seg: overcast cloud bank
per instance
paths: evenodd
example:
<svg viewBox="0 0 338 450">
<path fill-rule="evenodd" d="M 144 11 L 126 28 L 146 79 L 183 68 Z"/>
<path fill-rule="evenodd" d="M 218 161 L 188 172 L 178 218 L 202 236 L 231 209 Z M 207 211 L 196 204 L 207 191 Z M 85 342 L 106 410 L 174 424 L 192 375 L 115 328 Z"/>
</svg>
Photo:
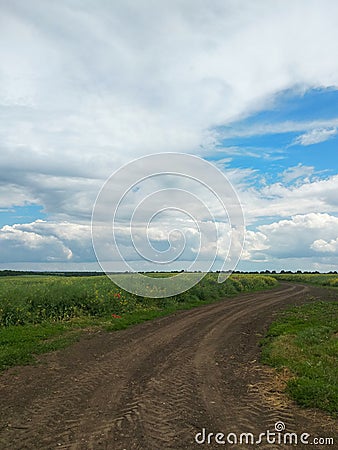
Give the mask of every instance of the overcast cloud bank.
<svg viewBox="0 0 338 450">
<path fill-rule="evenodd" d="M 333 0 L 276 1 L 214 0 L 210 2 L 194 1 L 125 1 L 103 2 L 63 0 L 55 3 L 37 0 L 1 2 L 0 79 L 0 208 L 32 204 L 41 205 L 47 215 L 47 219 L 7 225 L 0 229 L 0 260 L 3 265 L 27 262 L 27 267 L 37 267 L 38 263 L 91 264 L 95 261 L 90 238 L 90 216 L 95 199 L 104 180 L 122 164 L 149 153 L 170 151 L 190 153 L 214 160 L 234 185 L 242 203 L 248 228 L 247 241 L 243 256 L 243 267 L 252 268 L 273 265 L 276 259 L 283 260 L 283 268 L 298 260 L 301 268 L 334 269 L 337 264 L 338 174 L 334 173 L 318 173 L 313 165 L 299 164 L 289 166 L 264 183 L 264 172 L 251 165 L 236 162 L 239 156 L 265 158 L 272 162 L 285 157 L 285 149 L 295 150 L 298 145 L 308 152 L 317 145 L 336 140 L 338 116 L 283 120 L 272 123 L 267 120 L 254 125 L 242 126 L 244 120 L 262 111 L 278 109 L 278 98 L 285 90 L 299 97 L 314 89 L 338 89 L 337 41 L 338 3 Z M 242 137 L 297 132 L 284 147 L 272 145 L 269 152 L 224 145 L 223 140 L 232 136 Z"/>
</svg>

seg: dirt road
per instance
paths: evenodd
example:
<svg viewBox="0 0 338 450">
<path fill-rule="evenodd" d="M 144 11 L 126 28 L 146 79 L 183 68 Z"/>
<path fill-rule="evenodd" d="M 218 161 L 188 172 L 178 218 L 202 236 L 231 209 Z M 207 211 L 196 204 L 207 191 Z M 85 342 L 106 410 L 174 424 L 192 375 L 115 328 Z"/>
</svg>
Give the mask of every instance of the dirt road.
<svg viewBox="0 0 338 450">
<path fill-rule="evenodd" d="M 21 449 L 39 450 L 58 449 L 80 450 L 84 449 L 147 450 L 214 448 L 229 448 L 221 444 L 197 444 L 194 436 L 205 428 L 207 433 L 253 433 L 256 437 L 267 430 L 273 431 L 276 421 L 284 421 L 287 431 L 300 433 L 305 432 L 318 437 L 333 437 L 335 424 L 326 415 L 312 411 L 304 411 L 287 401 L 278 391 L 280 387 L 273 370 L 262 367 L 259 363 L 259 341 L 278 310 L 290 304 L 298 304 L 309 300 L 311 296 L 329 297 L 334 295 L 327 290 L 299 285 L 284 284 L 272 290 L 243 295 L 214 304 L 178 313 L 119 332 L 90 334 L 69 348 L 41 357 L 39 365 L 11 369 L 0 376 L 0 448 L 8 450 Z M 263 444 L 259 446 L 235 445 L 231 448 L 291 448 L 283 445 Z"/>
</svg>

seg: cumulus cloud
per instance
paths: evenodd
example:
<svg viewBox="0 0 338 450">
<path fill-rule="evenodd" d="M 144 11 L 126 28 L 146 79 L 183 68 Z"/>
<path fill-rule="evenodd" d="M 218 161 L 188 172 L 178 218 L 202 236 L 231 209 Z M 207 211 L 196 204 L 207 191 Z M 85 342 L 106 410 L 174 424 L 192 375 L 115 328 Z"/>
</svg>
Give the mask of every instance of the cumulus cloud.
<svg viewBox="0 0 338 450">
<path fill-rule="evenodd" d="M 270 245 L 267 245 L 268 237 L 264 234 L 260 232 L 255 232 L 247 229 L 245 243 L 241 259 L 244 260 L 256 261 L 265 260 L 266 256 L 263 251 L 269 249 Z"/>
<path fill-rule="evenodd" d="M 56 261 L 66 261 L 72 259 L 72 253 L 70 249 L 66 247 L 63 243 L 54 236 L 43 236 L 38 233 L 23 231 L 15 227 L 5 226 L 1 230 L 0 236 L 1 246 L 1 262 L 9 262 Z"/>
<path fill-rule="evenodd" d="M 338 129 L 335 126 L 334 128 L 330 128 L 314 129 L 308 132 L 297 137 L 293 143 L 295 146 L 295 144 L 299 144 L 305 146 L 313 145 L 319 143 L 323 142 L 331 138 L 337 134 Z"/>
<path fill-rule="evenodd" d="M 34 222 L 25 224 L 4 225 L 0 230 L 0 242 L 1 248 L 0 263 L 11 262 L 67 262 L 94 261 L 95 257 L 91 249 L 90 227 L 66 222 L 50 222 L 38 220 Z"/>
<path fill-rule="evenodd" d="M 338 187 L 338 174 L 321 179 L 306 179 L 297 178 L 295 183 L 285 184 L 285 182 L 279 182 L 264 186 L 262 188 L 250 186 L 240 188 L 238 191 L 245 213 L 247 225 L 253 224 L 260 218 L 269 218 L 288 217 L 296 215 L 307 214 L 312 212 L 317 213 L 330 213 L 336 214 L 338 210 L 337 185 Z M 283 175 L 290 176 L 299 174 L 302 169 L 291 169 L 291 173 L 287 172 Z"/>
<path fill-rule="evenodd" d="M 326 241 L 322 239 L 315 240 L 311 246 L 312 249 L 318 252 L 323 253 L 334 253 L 338 254 L 338 238 L 334 239 L 329 240 L 331 241 Z"/>
<path fill-rule="evenodd" d="M 334 252 L 337 244 L 338 217 L 327 214 L 313 213 L 298 215 L 286 220 L 280 220 L 269 224 L 258 226 L 258 232 L 251 232 L 247 241 L 246 254 L 246 259 L 264 258 L 267 260 L 277 258 L 279 259 L 320 257 L 319 252 Z"/>
<path fill-rule="evenodd" d="M 270 185 L 261 189 L 251 187 L 247 184 L 255 176 L 255 172 L 244 170 L 228 170 L 228 178 L 239 187 L 239 195 L 242 202 L 247 224 L 250 228 L 246 236 L 246 242 L 242 256 L 243 261 L 270 261 L 274 258 L 317 258 L 329 253 L 333 255 L 338 224 L 336 216 L 323 212 L 328 210 L 337 211 L 337 194 L 338 176 L 329 177 L 324 180 L 305 181 L 297 185 L 286 186 L 281 184 Z M 163 251 L 168 245 L 169 235 L 174 255 L 181 246 L 182 242 L 180 233 L 169 234 L 173 228 L 179 229 L 187 236 L 186 248 L 183 258 L 193 260 L 200 251 L 200 259 L 207 260 L 218 252 L 218 257 L 223 258 L 228 257 L 230 234 L 229 224 L 224 223 L 224 213 L 219 208 L 218 202 L 200 185 L 191 185 L 191 180 L 183 178 L 179 180 L 168 177 L 150 180 L 130 193 L 118 216 L 120 227 L 116 229 L 118 242 L 126 259 L 140 260 L 129 237 L 129 228 L 125 226 L 140 201 L 157 191 L 164 189 L 171 189 L 170 197 L 166 194 L 158 199 L 150 196 L 151 202 L 143 204 L 133 228 L 135 243 L 140 246 L 141 253 L 146 255 L 149 250 L 145 245 L 145 237 L 149 237 L 154 247 Z M 62 214 L 58 214 L 58 220 L 38 220 L 34 222 L 3 227 L 0 231 L 1 257 L 3 261 L 41 261 L 88 262 L 96 260 L 91 245 L 90 226 L 87 220 L 72 222 L 62 219 Z M 196 229 L 196 225 L 189 218 L 171 214 L 163 215 L 147 229 L 148 220 L 155 210 L 170 206 L 171 202 L 189 211 L 199 222 L 200 230 Z M 201 201 L 208 205 L 217 220 L 218 239 L 215 238 L 215 225 L 205 221 L 206 212 L 201 206 Z M 118 259 L 117 255 L 112 255 L 106 236 L 111 234 L 110 225 L 106 233 L 102 232 L 102 245 L 106 245 L 107 258 Z M 286 172 L 286 176 L 304 174 L 310 170 L 295 167 Z M 182 194 L 185 190 L 194 193 L 199 201 L 193 202 Z M 253 228 L 259 218 L 269 221 L 271 216 L 270 223 Z M 76 211 L 75 217 L 79 217 L 80 196 L 75 203 Z M 87 200 L 88 190 L 84 190 L 82 195 L 85 206 Z M 273 217 L 283 216 L 287 219 L 273 221 Z M 204 238 L 201 245 L 199 231 L 203 232 Z M 110 200 L 113 200 L 115 190 L 113 185 Z M 60 179 L 60 190 L 63 185 Z M 236 240 L 233 232 L 232 237 Z"/>
</svg>

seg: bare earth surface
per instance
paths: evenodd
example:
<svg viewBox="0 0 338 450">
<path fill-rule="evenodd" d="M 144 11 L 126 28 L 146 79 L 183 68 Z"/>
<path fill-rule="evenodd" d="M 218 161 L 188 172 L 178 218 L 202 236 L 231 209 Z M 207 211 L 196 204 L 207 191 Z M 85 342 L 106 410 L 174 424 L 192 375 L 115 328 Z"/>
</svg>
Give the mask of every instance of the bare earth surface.
<svg viewBox="0 0 338 450">
<path fill-rule="evenodd" d="M 283 376 L 276 377 L 275 371 L 259 364 L 259 341 L 278 311 L 290 304 L 299 304 L 312 299 L 332 300 L 338 295 L 335 291 L 283 283 L 278 288 L 258 293 L 246 294 L 142 324 L 123 331 L 108 333 L 100 332 L 88 334 L 69 348 L 40 357 L 38 365 L 10 369 L 0 376 L 0 448 L 8 450 L 21 449 L 70 449 L 163 450 L 168 449 L 229 448 L 227 444 L 196 444 L 194 436 L 204 428 L 211 433 L 253 433 L 256 437 L 267 430 L 274 431 L 274 425 L 278 420 L 285 423 L 286 431 L 299 433 L 308 432 L 312 437 L 335 437 L 335 446 L 309 446 L 313 448 L 337 448 L 337 423 L 327 415 L 311 410 L 301 410 L 280 393 L 283 387 Z M 264 443 L 260 445 L 235 445 L 230 448 L 259 448 L 265 449 L 292 448 L 289 446 Z M 310 448 L 299 444 L 295 448 Z"/>
</svg>

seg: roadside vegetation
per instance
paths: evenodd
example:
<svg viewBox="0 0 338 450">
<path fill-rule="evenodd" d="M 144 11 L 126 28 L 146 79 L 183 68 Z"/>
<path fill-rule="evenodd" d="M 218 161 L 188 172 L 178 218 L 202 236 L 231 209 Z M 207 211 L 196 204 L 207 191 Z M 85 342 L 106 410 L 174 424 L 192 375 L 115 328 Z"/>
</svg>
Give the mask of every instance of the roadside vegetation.
<svg viewBox="0 0 338 450">
<path fill-rule="evenodd" d="M 284 281 L 298 282 L 333 288 L 338 288 L 338 274 L 336 273 L 327 274 L 305 273 L 283 273 L 279 274 L 272 274 L 277 280 Z"/>
<path fill-rule="evenodd" d="M 317 301 L 309 304 L 294 307 L 283 312 L 278 319 L 270 327 L 266 337 L 262 343 L 262 362 L 277 368 L 288 368 L 292 376 L 287 385 L 287 391 L 294 400 L 301 406 L 319 408 L 334 415 L 338 415 L 338 379 L 337 375 L 338 359 L 338 302 L 325 302 Z"/>
<path fill-rule="evenodd" d="M 188 291 L 173 297 L 156 299 L 136 296 L 120 289 L 107 276 L 88 276 L 76 277 L 35 275 L 21 276 L 5 276 L 0 278 L 0 370 L 16 365 L 34 362 L 34 355 L 63 347 L 78 339 L 83 329 L 102 328 L 109 331 L 121 329 L 140 322 L 169 314 L 180 309 L 186 309 L 212 302 L 241 293 L 274 287 L 278 283 L 273 277 L 261 275 L 234 274 L 222 284 L 217 283 L 217 274 L 207 274 L 199 283 Z"/>
</svg>

